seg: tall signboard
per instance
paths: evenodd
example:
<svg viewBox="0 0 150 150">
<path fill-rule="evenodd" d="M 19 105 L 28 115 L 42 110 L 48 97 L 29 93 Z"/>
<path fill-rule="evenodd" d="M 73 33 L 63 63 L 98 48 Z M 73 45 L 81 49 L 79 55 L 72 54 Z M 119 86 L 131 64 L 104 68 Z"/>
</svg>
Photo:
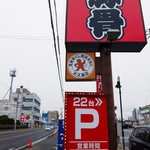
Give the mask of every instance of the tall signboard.
<svg viewBox="0 0 150 150">
<path fill-rule="evenodd" d="M 101 75 L 101 80 L 97 79 L 97 92 L 102 88 L 105 93 L 106 97 L 104 99 L 108 101 L 101 104 L 105 104 L 97 107 L 94 102 L 99 98 L 86 93 L 79 94 L 67 94 L 66 110 L 65 127 L 66 130 L 65 135 L 65 147 L 67 150 L 72 149 L 108 149 L 113 150 L 117 149 L 117 141 L 115 123 L 115 113 L 114 108 L 113 87 L 112 81 L 111 58 L 111 52 L 140 52 L 147 43 L 146 38 L 144 25 L 140 0 L 67 0 L 66 27 L 66 38 L 65 40 L 67 56 L 69 52 L 70 53 L 77 53 L 100 52 L 100 57 L 96 58 L 96 74 Z M 78 75 L 77 78 L 73 77 L 76 81 L 81 81 L 80 75 L 84 74 L 83 68 L 79 70 L 83 73 L 78 72 L 76 64 L 71 64 L 74 68 L 74 74 L 69 74 L 69 77 L 76 75 Z M 106 105 L 107 103 L 107 109 L 100 110 Z M 108 127 L 109 137 L 109 141 L 108 139 L 107 127 Z M 104 117 L 101 112 L 104 114 L 109 114 Z M 91 148 L 91 145 L 98 145 L 96 146 Z M 96 136 L 98 132 L 100 136 Z M 80 64 L 81 64 L 85 61 L 81 61 Z M 72 132 L 73 129 L 73 134 L 68 134 Z M 100 86 L 103 81 L 102 87 Z M 109 142 L 109 145 L 105 144 Z M 101 141 L 105 141 L 104 143 Z"/>
<path fill-rule="evenodd" d="M 141 7 L 140 0 L 83 0 L 67 0 L 66 31 L 66 46 L 67 52 L 74 51 L 80 52 L 83 51 L 99 51 L 99 49 L 107 44 L 106 38 L 107 31 L 114 30 L 119 32 L 118 39 L 111 44 L 111 52 L 140 52 L 145 45 L 146 45 L 146 41 L 145 32 L 142 13 Z M 133 7 L 135 8 L 133 11 Z"/>
<path fill-rule="evenodd" d="M 85 150 L 86 149 L 90 150 L 91 149 L 102 149 L 109 150 L 108 131 L 107 113 L 106 102 L 106 98 L 104 94 L 105 93 L 95 93 L 83 92 L 85 93 L 79 92 L 66 92 L 65 97 L 65 120 L 64 124 L 65 128 L 64 149 L 66 150 L 77 149 L 75 150 L 81 149 Z"/>
</svg>

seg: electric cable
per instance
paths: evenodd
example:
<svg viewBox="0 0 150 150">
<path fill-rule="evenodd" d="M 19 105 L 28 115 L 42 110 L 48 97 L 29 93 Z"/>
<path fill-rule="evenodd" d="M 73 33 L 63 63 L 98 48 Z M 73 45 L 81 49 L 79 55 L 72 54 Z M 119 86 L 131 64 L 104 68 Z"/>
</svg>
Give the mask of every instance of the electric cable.
<svg viewBox="0 0 150 150">
<path fill-rule="evenodd" d="M 10 88 L 9 88 L 6 93 L 2 99 L 3 100 L 4 100 L 10 90 Z"/>
<path fill-rule="evenodd" d="M 51 38 L 47 36 L 17 36 L 11 35 L 13 36 L 9 35 L 0 35 L 0 38 L 7 39 L 21 40 L 50 40 Z"/>
<path fill-rule="evenodd" d="M 56 42 L 55 36 L 54 25 L 53 21 L 52 12 L 50 0 L 48 0 L 49 5 L 50 17 L 51 21 L 51 25 L 53 36 L 54 42 L 54 46 L 56 59 L 58 71 L 59 80 L 61 89 L 62 98 L 63 100 L 63 88 L 61 82 L 60 68 L 59 64 L 57 51 Z"/>
<path fill-rule="evenodd" d="M 56 25 L 57 39 L 58 51 L 59 55 L 60 67 L 60 72 L 62 78 L 62 71 L 61 67 L 62 69 L 61 62 L 60 49 L 59 38 L 58 25 L 57 12 L 56 4 L 56 0 L 54 0 L 55 16 L 56 20 Z M 61 77 L 61 82 L 62 86 L 63 87 L 63 81 Z M 62 87 L 62 90 L 64 89 Z"/>
</svg>

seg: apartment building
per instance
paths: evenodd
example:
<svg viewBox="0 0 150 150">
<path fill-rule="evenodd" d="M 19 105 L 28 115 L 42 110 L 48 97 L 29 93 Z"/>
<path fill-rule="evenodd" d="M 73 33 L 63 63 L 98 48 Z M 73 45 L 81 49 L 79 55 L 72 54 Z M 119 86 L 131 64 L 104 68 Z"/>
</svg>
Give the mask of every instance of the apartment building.
<svg viewBox="0 0 150 150">
<path fill-rule="evenodd" d="M 19 120 L 23 123 L 28 125 L 30 127 L 38 127 L 40 123 L 41 118 L 40 111 L 41 99 L 36 95 L 38 94 L 32 93 L 28 90 L 22 86 L 19 87 L 21 88 L 17 88 L 16 91 L 16 92 L 11 93 L 10 100 L 6 100 L 0 101 L 0 115 L 8 115 L 9 118 L 14 118 L 15 120 Z"/>
</svg>

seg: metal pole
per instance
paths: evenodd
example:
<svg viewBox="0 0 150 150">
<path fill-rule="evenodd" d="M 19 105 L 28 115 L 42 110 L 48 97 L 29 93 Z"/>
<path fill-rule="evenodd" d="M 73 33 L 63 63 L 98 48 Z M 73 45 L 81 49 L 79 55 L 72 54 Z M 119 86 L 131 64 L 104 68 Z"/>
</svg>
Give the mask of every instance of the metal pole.
<svg viewBox="0 0 150 150">
<path fill-rule="evenodd" d="M 10 91 L 9 95 L 9 99 L 10 101 L 12 91 L 12 87 L 13 81 L 13 77 L 12 75 L 11 80 Z"/>
<path fill-rule="evenodd" d="M 16 130 L 16 124 L 17 118 L 17 114 L 18 102 L 16 104 L 16 110 L 14 122 L 14 130 Z"/>
<path fill-rule="evenodd" d="M 12 70 L 10 70 L 9 74 L 11 77 L 11 83 L 10 87 L 9 100 L 10 100 L 12 92 L 12 87 L 13 81 L 13 77 L 16 77 L 16 69 Z"/>
<path fill-rule="evenodd" d="M 117 83 L 115 87 L 119 89 L 120 105 L 121 118 L 121 122 L 122 136 L 122 140 L 123 150 L 125 150 L 125 145 L 124 136 L 123 123 L 123 117 L 122 104 L 121 91 L 120 77 L 118 75 L 117 82 Z"/>
<path fill-rule="evenodd" d="M 121 119 L 122 133 L 122 138 L 123 150 L 125 150 L 125 145 L 124 136 L 123 123 L 123 115 L 122 108 L 122 104 L 121 91 L 121 87 L 120 85 L 119 89 L 120 103 L 120 107 L 121 115 Z"/>
</svg>

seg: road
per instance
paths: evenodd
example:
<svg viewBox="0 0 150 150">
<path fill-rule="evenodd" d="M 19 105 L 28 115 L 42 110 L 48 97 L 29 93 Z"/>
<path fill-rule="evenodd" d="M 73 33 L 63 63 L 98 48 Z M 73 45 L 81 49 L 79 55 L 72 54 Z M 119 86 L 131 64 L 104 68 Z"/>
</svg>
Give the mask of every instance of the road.
<svg viewBox="0 0 150 150">
<path fill-rule="evenodd" d="M 54 131 L 46 131 L 42 129 L 25 129 L 27 130 L 22 130 L 15 132 L 10 132 L 4 133 L 2 134 L 1 132 L 0 137 L 0 150 L 8 150 L 19 149 L 19 148 L 29 144 L 29 141 L 32 140 L 32 142 L 36 141 L 45 137 L 47 137 L 51 135 Z"/>
<path fill-rule="evenodd" d="M 38 143 L 33 145 L 32 150 L 38 150 L 43 150 L 44 147 L 44 150 L 54 150 L 58 149 L 56 148 L 58 136 L 57 134 L 54 135 Z M 129 146 L 128 147 L 129 141 L 128 143 L 129 137 L 133 129 L 126 129 L 124 130 L 125 138 L 125 142 L 126 150 L 127 150 Z M 31 150 L 31 149 L 26 148 L 25 150 Z M 117 149 L 120 150 L 122 149 Z"/>
<path fill-rule="evenodd" d="M 57 133 L 43 140 L 42 141 L 35 144 L 33 144 L 32 148 L 26 148 L 23 150 L 44 150 L 42 149 L 47 150 L 56 150 L 57 148 L 57 144 L 58 134 Z"/>
<path fill-rule="evenodd" d="M 32 150 L 43 150 L 43 146 L 45 150 L 51 150 L 56 149 L 57 141 L 57 134 L 53 135 L 54 131 L 45 131 L 42 129 L 28 129 L 26 130 L 22 130 L 15 132 L 11 132 L 13 131 L 4 134 L 0 133 L 0 150 L 16 150 L 23 149 L 27 150 L 29 148 L 27 148 L 29 144 L 30 139 L 32 139 Z M 132 129 L 126 129 L 124 130 L 125 138 L 125 144 L 127 148 L 128 146 L 128 140 L 130 135 L 132 131 Z M 31 148 L 29 149 L 31 150 Z M 50 138 L 47 138 L 48 137 Z"/>
</svg>

